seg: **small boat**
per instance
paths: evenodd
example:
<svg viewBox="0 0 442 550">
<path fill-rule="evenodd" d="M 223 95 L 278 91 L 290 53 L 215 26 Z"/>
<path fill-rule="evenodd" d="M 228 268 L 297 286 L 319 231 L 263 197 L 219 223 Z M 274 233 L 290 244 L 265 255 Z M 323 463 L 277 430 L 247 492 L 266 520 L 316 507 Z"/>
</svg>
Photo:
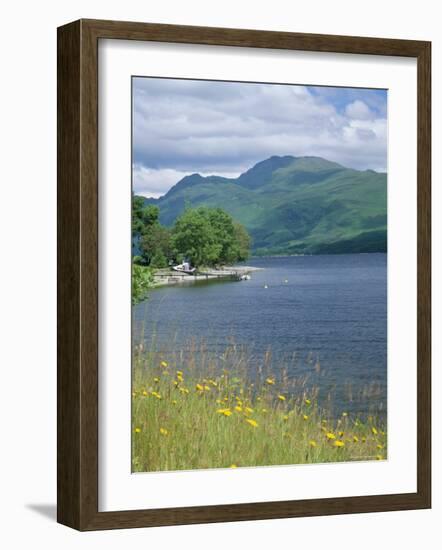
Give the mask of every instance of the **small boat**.
<svg viewBox="0 0 442 550">
<path fill-rule="evenodd" d="M 191 268 L 188 262 L 184 262 L 184 263 L 176 265 L 177 266 L 172 266 L 172 269 L 178 272 L 183 273 L 190 275 L 195 274 L 193 273 L 197 270 L 196 269 L 195 267 Z"/>
<path fill-rule="evenodd" d="M 241 275 L 240 275 L 238 279 L 241 281 L 248 280 L 252 279 L 251 278 L 251 276 L 247 274 L 243 274 Z"/>
</svg>

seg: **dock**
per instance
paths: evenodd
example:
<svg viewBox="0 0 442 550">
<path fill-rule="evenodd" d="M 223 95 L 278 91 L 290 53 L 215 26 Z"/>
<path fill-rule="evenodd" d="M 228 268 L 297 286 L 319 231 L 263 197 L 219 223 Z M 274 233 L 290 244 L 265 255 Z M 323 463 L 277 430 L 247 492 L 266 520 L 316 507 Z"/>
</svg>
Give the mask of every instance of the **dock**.
<svg viewBox="0 0 442 550">
<path fill-rule="evenodd" d="M 236 281 L 241 280 L 241 277 L 263 269 L 250 266 L 242 266 L 238 267 L 231 267 L 219 269 L 206 269 L 203 271 L 197 271 L 193 274 L 180 273 L 169 269 L 160 269 L 155 272 L 154 277 L 154 286 L 156 287 L 173 285 L 178 284 L 194 283 L 194 282 L 220 279 Z"/>
</svg>

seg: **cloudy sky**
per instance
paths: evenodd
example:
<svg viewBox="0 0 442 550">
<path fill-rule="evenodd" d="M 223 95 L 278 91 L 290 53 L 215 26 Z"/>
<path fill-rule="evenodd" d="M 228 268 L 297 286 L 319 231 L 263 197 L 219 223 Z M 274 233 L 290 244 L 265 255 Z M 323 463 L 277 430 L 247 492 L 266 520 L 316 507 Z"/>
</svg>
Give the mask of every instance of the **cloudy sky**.
<svg viewBox="0 0 442 550">
<path fill-rule="evenodd" d="M 387 92 L 383 90 L 204 81 L 135 77 L 133 81 L 133 180 L 134 192 L 148 197 L 159 197 L 186 175 L 197 172 L 203 175 L 214 174 L 235 177 L 260 161 L 273 155 L 320 156 L 353 168 L 387 171 Z"/>
</svg>

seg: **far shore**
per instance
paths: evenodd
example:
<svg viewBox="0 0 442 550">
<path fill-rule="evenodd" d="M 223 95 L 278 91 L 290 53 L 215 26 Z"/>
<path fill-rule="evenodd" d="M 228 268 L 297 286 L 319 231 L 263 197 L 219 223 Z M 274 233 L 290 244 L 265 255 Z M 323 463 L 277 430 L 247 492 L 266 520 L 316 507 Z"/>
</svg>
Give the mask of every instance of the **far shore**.
<svg viewBox="0 0 442 550">
<path fill-rule="evenodd" d="M 156 270 L 154 277 L 154 287 L 169 286 L 179 284 L 184 284 L 202 281 L 221 279 L 229 280 L 239 280 L 243 276 L 248 275 L 253 272 L 260 271 L 265 268 L 261 268 L 252 266 L 226 266 L 222 268 L 206 268 L 196 271 L 196 274 L 191 275 L 174 271 L 169 268 Z"/>
</svg>

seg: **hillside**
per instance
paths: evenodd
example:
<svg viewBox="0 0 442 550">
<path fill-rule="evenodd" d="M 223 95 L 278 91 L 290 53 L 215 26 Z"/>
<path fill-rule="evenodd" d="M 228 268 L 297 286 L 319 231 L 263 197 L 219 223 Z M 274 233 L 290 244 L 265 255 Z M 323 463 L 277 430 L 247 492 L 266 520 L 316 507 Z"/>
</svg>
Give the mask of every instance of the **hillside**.
<svg viewBox="0 0 442 550">
<path fill-rule="evenodd" d="M 253 239 L 253 250 L 255 254 L 335 253 L 360 252 L 386 252 L 387 208 L 387 175 L 370 170 L 358 171 L 318 157 L 274 156 L 257 164 L 235 179 L 213 176 L 204 177 L 198 174 L 187 175 L 159 199 L 144 199 L 159 206 L 161 223 L 171 226 L 187 205 L 193 207 L 203 205 L 221 207 L 246 227 Z"/>
</svg>

